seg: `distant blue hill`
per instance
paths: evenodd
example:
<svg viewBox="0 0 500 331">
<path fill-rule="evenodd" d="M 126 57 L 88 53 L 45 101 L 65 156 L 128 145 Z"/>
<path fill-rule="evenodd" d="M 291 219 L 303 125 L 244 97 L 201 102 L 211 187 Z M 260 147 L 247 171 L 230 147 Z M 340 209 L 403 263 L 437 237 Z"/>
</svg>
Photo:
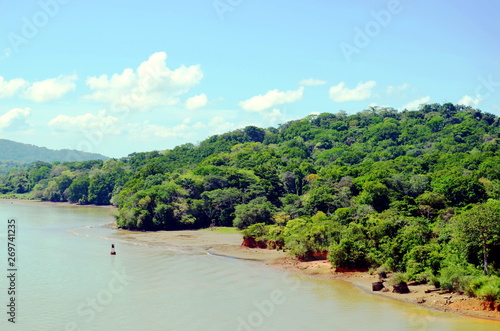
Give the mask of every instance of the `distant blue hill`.
<svg viewBox="0 0 500 331">
<path fill-rule="evenodd" d="M 5 163 L 28 163 L 38 161 L 42 161 L 51 163 L 56 161 L 65 162 L 83 161 L 92 160 L 106 160 L 110 158 L 103 155 L 94 153 L 90 153 L 67 149 L 58 150 L 54 150 L 43 147 L 40 147 L 29 144 L 25 144 L 4 139 L 0 139 L 0 162 Z"/>
</svg>

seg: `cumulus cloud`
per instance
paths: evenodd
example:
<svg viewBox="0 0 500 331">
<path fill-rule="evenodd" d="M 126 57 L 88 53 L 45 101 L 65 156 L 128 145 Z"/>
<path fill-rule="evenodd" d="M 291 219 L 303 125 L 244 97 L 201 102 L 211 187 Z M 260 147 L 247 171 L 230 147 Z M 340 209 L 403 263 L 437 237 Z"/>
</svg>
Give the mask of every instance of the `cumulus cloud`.
<svg viewBox="0 0 500 331">
<path fill-rule="evenodd" d="M 239 103 L 240 107 L 245 110 L 249 111 L 260 112 L 278 105 L 282 104 L 295 102 L 301 99 L 304 91 L 304 87 L 298 88 L 300 89 L 283 92 L 278 91 L 277 89 L 269 91 L 263 95 L 258 95 L 246 100 Z"/>
<path fill-rule="evenodd" d="M 335 86 L 332 86 L 329 91 L 329 95 L 332 100 L 336 102 L 361 101 L 371 97 L 372 93 L 372 89 L 376 86 L 376 81 L 369 81 L 365 83 L 360 82 L 355 88 L 351 89 L 345 87 L 345 83 L 342 82 Z"/>
<path fill-rule="evenodd" d="M 4 130 L 10 128 L 20 125 L 22 126 L 26 124 L 25 120 L 30 114 L 30 108 L 25 108 L 23 109 L 19 108 L 15 108 L 8 111 L 4 114 L 0 116 L 0 130 Z"/>
<path fill-rule="evenodd" d="M 54 130 L 61 131 L 73 132 L 94 131 L 98 131 L 102 133 L 119 133 L 120 131 L 117 126 L 118 118 L 106 114 L 106 110 L 101 110 L 96 114 L 88 113 L 72 117 L 67 115 L 59 115 L 49 121 L 48 126 Z"/>
<path fill-rule="evenodd" d="M 201 95 L 194 96 L 186 100 L 186 101 L 185 105 L 187 109 L 192 110 L 196 109 L 201 108 L 207 105 L 208 101 L 208 99 L 206 95 L 204 94 L 199 94 Z"/>
<path fill-rule="evenodd" d="M 146 121 L 142 123 L 134 123 L 128 124 L 127 128 L 126 128 L 128 140 L 135 141 L 149 141 L 154 138 L 160 138 L 164 139 L 171 138 L 188 138 L 194 135 L 194 133 L 188 125 L 184 124 L 180 124 L 176 126 L 172 127 L 166 127 L 150 123 Z"/>
<path fill-rule="evenodd" d="M 13 79 L 8 81 L 3 78 L 5 77 L 0 76 L 0 98 L 5 98 L 14 96 L 16 93 L 28 85 L 28 82 L 23 79 L 19 78 Z"/>
<path fill-rule="evenodd" d="M 76 84 L 73 82 L 77 80 L 77 75 L 66 76 L 62 75 L 55 78 L 48 79 L 43 81 L 35 82 L 24 92 L 24 97 L 30 100 L 37 102 L 46 102 L 55 100 L 59 99 L 69 92 L 72 91 L 76 88 Z"/>
<path fill-rule="evenodd" d="M 304 79 L 299 82 L 299 85 L 304 86 L 318 86 L 327 84 L 327 81 L 317 79 L 307 78 L 309 79 Z"/>
<path fill-rule="evenodd" d="M 401 109 L 406 109 L 411 110 L 409 109 L 414 109 L 418 108 L 421 104 L 425 104 L 429 102 L 430 100 L 430 96 L 426 96 L 419 99 L 414 100 L 408 103 L 401 107 Z"/>
<path fill-rule="evenodd" d="M 474 98 L 468 95 L 464 95 L 458 102 L 458 104 L 460 104 L 468 106 L 477 106 L 482 100 L 482 98 L 478 95 Z"/>
<path fill-rule="evenodd" d="M 187 67 L 183 65 L 176 69 L 172 70 L 166 66 L 167 53 L 163 52 L 158 52 L 151 55 L 147 61 L 142 62 L 136 70 L 128 68 L 123 70 L 122 74 L 113 74 L 112 76 L 104 75 L 88 78 L 86 83 L 93 92 L 92 94 L 86 96 L 88 99 L 103 102 L 109 103 L 112 109 L 123 108 L 142 111 L 150 109 L 157 106 L 174 105 L 180 104 L 179 96 L 183 95 L 200 82 L 203 77 L 199 64 Z"/>
<path fill-rule="evenodd" d="M 203 123 L 199 121 L 191 124 L 191 120 L 185 120 L 180 124 L 169 127 L 148 123 L 150 122 L 136 123 L 131 123 L 126 126 L 124 130 L 125 130 L 128 140 L 133 141 L 145 141 L 149 142 L 153 139 L 168 139 L 172 138 L 177 139 L 192 139 L 198 135 L 200 130 L 210 128 L 211 134 L 222 133 L 228 131 L 228 128 L 232 127 L 232 124 L 229 125 L 222 117 L 216 117 L 207 123 Z"/>
<path fill-rule="evenodd" d="M 225 133 L 233 129 L 235 129 L 235 124 L 227 121 L 226 121 L 225 117 L 217 116 L 212 118 L 209 122 L 207 126 L 211 129 L 210 132 L 212 134 L 220 134 Z"/>
<path fill-rule="evenodd" d="M 272 110 L 263 114 L 263 116 L 270 124 L 274 124 L 283 123 L 285 120 L 285 116 L 281 111 L 280 109 L 274 108 Z"/>
<path fill-rule="evenodd" d="M 391 85 L 387 87 L 387 93 L 389 94 L 393 94 L 401 92 L 409 88 L 410 85 L 407 83 L 405 83 L 401 85 Z"/>
<path fill-rule="evenodd" d="M 208 129 L 209 134 L 220 134 L 225 133 L 234 129 L 236 129 L 236 125 L 232 122 L 228 122 L 225 117 L 221 116 L 215 116 L 205 122 L 198 121 L 192 124 L 190 118 L 184 120 L 182 124 L 186 125 L 186 133 L 191 133 L 200 130 Z"/>
<path fill-rule="evenodd" d="M 31 84 L 27 81 L 21 78 L 18 78 L 7 81 L 2 77 L 0 75 L 0 98 L 14 97 L 17 94 L 22 96 L 27 99 L 37 102 L 45 102 L 58 99 L 76 88 L 76 84 L 73 82 L 77 80 L 77 75 L 64 76 L 66 75 L 62 75 L 55 78 L 52 78 L 41 81 L 35 82 Z"/>
<path fill-rule="evenodd" d="M 128 140 L 133 141 L 150 141 L 155 138 L 166 139 L 172 138 L 181 139 L 192 139 L 200 133 L 200 130 L 208 129 L 209 134 L 220 134 L 235 129 L 235 125 L 221 116 L 216 116 L 205 122 L 198 121 L 193 123 L 191 119 L 189 118 L 184 119 L 181 124 L 169 127 L 153 124 L 146 121 L 142 123 L 129 123 L 124 129 Z"/>
</svg>

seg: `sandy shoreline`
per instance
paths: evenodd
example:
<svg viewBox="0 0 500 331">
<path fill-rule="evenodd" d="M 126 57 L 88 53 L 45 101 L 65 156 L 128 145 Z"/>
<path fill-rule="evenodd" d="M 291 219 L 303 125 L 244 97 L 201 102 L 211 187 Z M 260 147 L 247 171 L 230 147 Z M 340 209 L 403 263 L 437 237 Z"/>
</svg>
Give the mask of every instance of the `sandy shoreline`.
<svg viewBox="0 0 500 331">
<path fill-rule="evenodd" d="M 500 321 L 500 312 L 495 304 L 494 310 L 489 310 L 488 305 L 480 300 L 463 295 L 451 293 L 441 294 L 437 292 L 425 293 L 425 290 L 434 289 L 432 285 L 409 285 L 411 293 L 405 294 L 392 293 L 392 287 L 385 285 L 390 291 L 372 292 L 372 282 L 378 281 L 378 275 L 370 275 L 365 272 L 352 272 L 336 273 L 327 260 L 322 260 L 302 262 L 282 251 L 242 247 L 242 235 L 238 233 L 222 233 L 210 230 L 186 231 L 172 231 L 140 232 L 128 231 L 119 229 L 117 234 L 125 240 L 147 245 L 162 246 L 195 247 L 203 249 L 212 254 L 236 258 L 260 261 L 270 267 L 289 272 L 329 280 L 339 280 L 348 282 L 367 293 L 423 306 L 431 309 L 458 314 L 469 317 Z"/>
<path fill-rule="evenodd" d="M 431 285 L 409 285 L 410 293 L 406 294 L 392 293 L 392 287 L 384 283 L 389 290 L 376 292 L 372 291 L 372 282 L 378 281 L 378 275 L 370 275 L 365 272 L 347 272 L 339 273 L 332 269 L 330 263 L 325 260 L 302 262 L 282 251 L 242 247 L 242 235 L 238 233 L 222 233 L 216 230 L 197 230 L 142 232 L 117 229 L 117 235 L 124 241 L 134 242 L 143 245 L 192 248 L 203 250 L 211 254 L 235 258 L 259 261 L 270 267 L 289 272 L 329 280 L 339 280 L 348 282 L 367 293 L 423 306 L 431 309 L 454 313 L 469 317 L 500 321 L 500 303 L 490 304 L 474 298 L 453 293 L 445 293 L 441 294 L 437 292 L 425 293 L 425 290 L 435 288 Z M 16 203 L 43 204 L 41 205 L 83 207 L 75 204 L 33 201 L 29 200 L 5 200 Z M 91 206 L 93 207 L 115 209 L 111 206 Z M 110 227 L 117 227 L 110 223 Z"/>
<path fill-rule="evenodd" d="M 116 206 L 110 205 L 93 205 L 95 204 L 80 205 L 75 203 L 65 202 L 56 202 L 36 200 L 17 199 L 7 198 L 0 198 L 0 201 L 5 202 L 15 203 L 22 204 L 35 204 L 45 206 L 61 207 L 63 206 L 68 207 L 83 208 L 87 207 L 88 208 L 101 208 L 113 210 L 117 210 Z"/>
<path fill-rule="evenodd" d="M 328 261 L 322 260 L 302 262 L 290 256 L 289 256 L 266 263 L 270 266 L 278 269 L 322 279 L 347 281 L 367 293 L 422 306 L 430 309 L 453 313 L 473 318 L 492 320 L 500 322 L 500 303 L 491 304 L 475 298 L 471 298 L 466 295 L 461 295 L 454 293 L 445 293 L 435 292 L 425 293 L 426 290 L 434 289 L 434 286 L 429 284 L 417 285 L 409 284 L 410 293 L 406 294 L 392 293 L 392 287 L 385 282 L 384 284 L 387 290 L 376 292 L 372 290 L 372 283 L 379 281 L 378 275 L 371 275 L 366 272 L 335 272 Z"/>
<path fill-rule="evenodd" d="M 145 245 L 173 247 L 171 246 L 182 247 L 187 247 L 204 249 L 211 254 L 236 258 L 268 262 L 287 256 L 284 252 L 273 250 L 252 249 L 241 246 L 242 240 L 242 235 L 238 233 L 221 233 L 216 231 L 206 230 L 161 231 L 151 232 L 132 231 L 117 229 L 117 236 L 124 241 L 130 241 Z"/>
<path fill-rule="evenodd" d="M 282 251 L 242 247 L 242 236 L 238 233 L 222 233 L 210 230 L 186 231 L 172 231 L 140 232 L 128 231 L 119 229 L 118 234 L 125 240 L 147 245 L 162 246 L 195 247 L 203 249 L 212 254 L 236 258 L 260 261 L 270 267 L 289 272 L 329 280 L 339 280 L 348 282 L 367 293 L 418 305 L 428 308 L 457 314 L 468 317 L 500 321 L 500 305 L 496 304 L 493 310 L 485 303 L 480 300 L 463 295 L 452 293 L 441 294 L 437 292 L 425 293 L 425 290 L 434 289 L 432 285 L 409 285 L 411 293 L 405 294 L 392 293 L 392 287 L 384 283 L 389 291 L 372 292 L 372 282 L 378 281 L 378 275 L 370 275 L 365 272 L 352 272 L 336 273 L 327 260 L 322 260 L 302 262 Z"/>
</svg>

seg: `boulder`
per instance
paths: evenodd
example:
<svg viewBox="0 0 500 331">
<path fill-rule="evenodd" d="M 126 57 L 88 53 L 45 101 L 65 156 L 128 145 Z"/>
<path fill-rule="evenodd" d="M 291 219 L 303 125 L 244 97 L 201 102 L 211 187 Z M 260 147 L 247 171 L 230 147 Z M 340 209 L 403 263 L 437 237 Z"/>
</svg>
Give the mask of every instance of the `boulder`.
<svg viewBox="0 0 500 331">
<path fill-rule="evenodd" d="M 398 284 L 395 284 L 393 287 L 393 293 L 398 293 L 402 294 L 409 293 L 410 291 L 406 282 L 402 282 Z"/>
<path fill-rule="evenodd" d="M 372 291 L 381 291 L 384 287 L 383 282 L 379 282 L 381 281 L 377 282 L 373 282 L 372 285 Z"/>
</svg>

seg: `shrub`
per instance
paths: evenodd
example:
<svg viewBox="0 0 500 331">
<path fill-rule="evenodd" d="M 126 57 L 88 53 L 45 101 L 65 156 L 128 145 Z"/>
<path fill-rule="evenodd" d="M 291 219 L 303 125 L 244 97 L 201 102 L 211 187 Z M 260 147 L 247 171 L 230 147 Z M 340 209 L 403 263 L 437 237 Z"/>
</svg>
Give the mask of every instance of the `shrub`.
<svg viewBox="0 0 500 331">
<path fill-rule="evenodd" d="M 383 266 L 381 266 L 377 268 L 375 272 L 379 277 L 380 278 L 387 278 L 387 274 L 388 270 L 387 267 Z"/>
<path fill-rule="evenodd" d="M 284 241 L 285 239 L 283 233 L 283 227 L 279 225 L 269 225 L 267 226 L 266 226 L 268 241 L 269 239 L 269 244 L 271 248 L 281 249 L 284 245 Z"/>
<path fill-rule="evenodd" d="M 253 224 L 262 223 L 271 224 L 274 206 L 264 198 L 262 199 L 253 199 L 250 203 L 237 205 L 235 208 L 235 217 L 233 221 L 233 225 L 240 229 L 244 229 L 248 227 Z"/>
<path fill-rule="evenodd" d="M 434 285 L 435 288 L 440 288 L 441 286 L 439 279 L 439 277 L 435 275 L 432 275 L 429 280 L 430 283 Z"/>
<path fill-rule="evenodd" d="M 433 276 L 431 271 L 429 270 L 425 270 L 417 274 L 413 274 L 410 276 L 408 276 L 408 280 L 417 282 L 418 283 L 426 284 L 426 283 L 430 282 Z"/>
<path fill-rule="evenodd" d="M 286 245 L 286 246 L 290 251 L 291 254 L 298 258 L 305 258 L 309 252 L 310 250 L 308 243 L 307 243 L 296 235 L 294 235 L 289 238 L 287 238 Z"/>
<path fill-rule="evenodd" d="M 483 286 L 476 292 L 476 296 L 484 300 L 492 302 L 497 301 L 500 299 L 500 288 L 497 284 L 488 283 Z"/>
<path fill-rule="evenodd" d="M 257 241 L 267 241 L 268 231 L 268 230 L 265 223 L 258 223 L 250 225 L 246 230 L 245 228 L 242 232 L 244 239 L 253 238 Z"/>
<path fill-rule="evenodd" d="M 500 278 L 496 276 L 481 276 L 471 279 L 471 280 L 466 290 L 466 293 L 471 296 L 474 296 L 487 301 L 500 301 Z"/>
<path fill-rule="evenodd" d="M 342 238 L 337 242 L 332 242 L 329 247 L 329 259 L 332 264 L 338 267 L 347 268 L 366 268 L 373 264 L 368 255 L 370 242 L 369 241 L 365 234 L 365 229 L 362 225 L 354 223 L 350 223 L 344 230 L 342 233 Z"/>
<path fill-rule="evenodd" d="M 324 213 L 320 212 L 309 218 L 306 217 L 290 220 L 280 234 L 284 239 L 285 247 L 294 255 L 299 258 L 306 258 L 309 254 L 328 250 L 330 245 L 333 240 L 338 238 L 339 224 L 330 220 Z"/>
<path fill-rule="evenodd" d="M 488 282 L 489 277 L 485 276 L 479 276 L 481 277 L 474 278 L 470 281 L 469 285 L 466 290 L 466 294 L 470 296 L 476 296 L 477 291 L 482 287 Z"/>
<path fill-rule="evenodd" d="M 451 265 L 441 269 L 439 278 L 438 280 L 441 286 L 440 287 L 446 290 L 455 291 L 465 291 L 468 287 L 470 282 L 474 275 L 478 275 L 478 271 L 470 266 Z"/>
<path fill-rule="evenodd" d="M 389 285 L 393 286 L 401 283 L 406 282 L 407 278 L 405 274 L 403 273 L 395 272 L 397 273 L 392 274 L 390 278 L 389 279 Z"/>
</svg>

